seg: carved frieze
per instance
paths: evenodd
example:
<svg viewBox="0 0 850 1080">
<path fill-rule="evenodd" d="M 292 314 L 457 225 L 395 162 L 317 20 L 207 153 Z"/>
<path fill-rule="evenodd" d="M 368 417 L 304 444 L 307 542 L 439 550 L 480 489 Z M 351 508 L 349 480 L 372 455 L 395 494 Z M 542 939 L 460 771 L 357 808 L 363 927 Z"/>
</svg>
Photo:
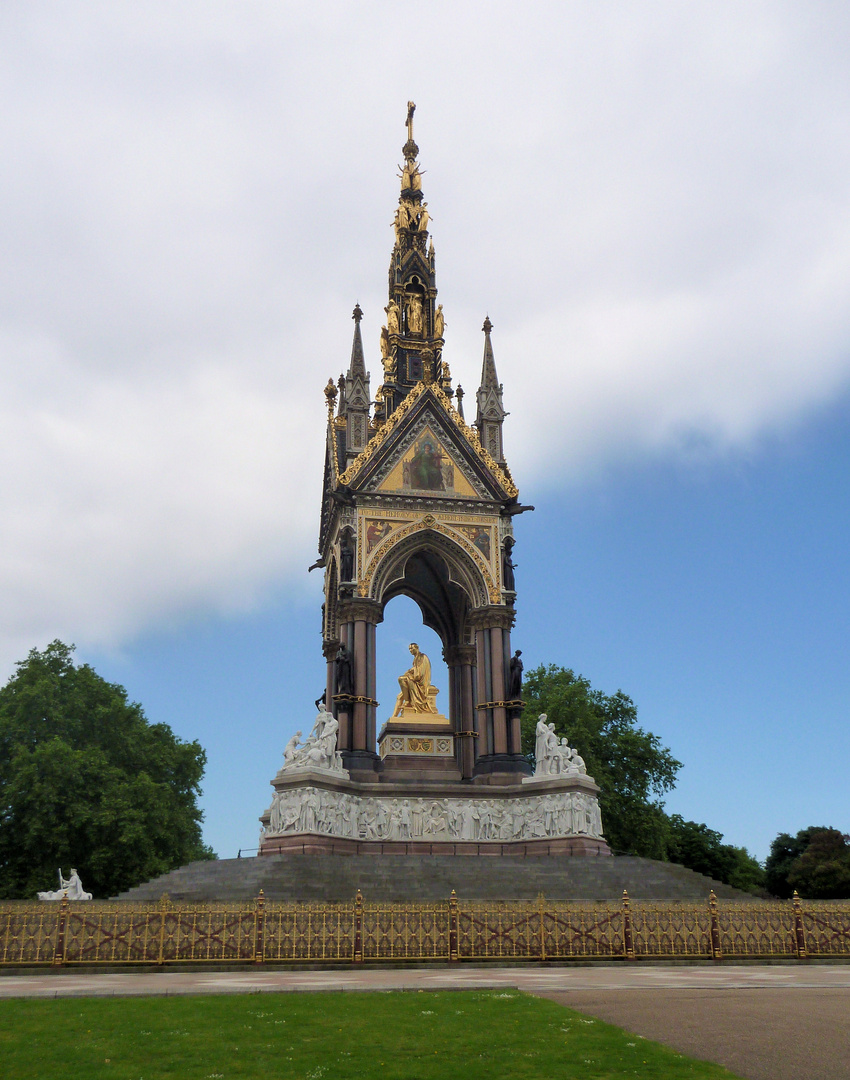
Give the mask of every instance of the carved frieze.
<svg viewBox="0 0 850 1080">
<path fill-rule="evenodd" d="M 597 796 L 579 791 L 550 793 L 538 796 L 511 799 L 463 798 L 380 797 L 362 796 L 342 791 L 312 787 L 301 787 L 276 792 L 260 839 L 289 834 L 316 833 L 362 840 L 412 840 L 419 839 L 461 841 L 513 841 L 580 836 L 603 840 L 601 818 Z"/>
</svg>

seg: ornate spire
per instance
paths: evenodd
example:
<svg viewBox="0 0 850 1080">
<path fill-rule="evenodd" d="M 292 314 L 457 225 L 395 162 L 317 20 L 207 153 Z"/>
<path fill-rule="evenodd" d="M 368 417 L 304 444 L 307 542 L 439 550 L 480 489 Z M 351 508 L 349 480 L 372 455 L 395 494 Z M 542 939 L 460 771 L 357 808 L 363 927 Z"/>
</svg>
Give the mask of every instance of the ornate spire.
<svg viewBox="0 0 850 1080">
<path fill-rule="evenodd" d="M 346 459 L 353 459 L 364 449 L 368 438 L 370 400 L 369 378 L 365 366 L 360 325 L 363 314 L 358 302 L 351 316 L 355 322 L 350 364 L 345 380 L 346 454 Z"/>
<path fill-rule="evenodd" d="M 360 325 L 363 314 L 358 302 L 351 317 L 355 322 L 355 327 L 350 364 L 347 378 L 349 382 L 358 376 L 366 378 L 366 374 Z"/>
<path fill-rule="evenodd" d="M 419 149 L 413 137 L 413 117 L 416 103 L 408 102 L 406 122 L 407 139 L 402 149 L 404 163 L 400 172 L 401 188 L 394 221 L 395 239 L 389 273 L 389 295 L 386 325 L 382 328 L 380 341 L 384 372 L 382 395 L 387 416 L 419 381 L 438 382 L 448 394 L 452 393 L 441 358 L 445 322 L 441 306 L 436 304 L 435 259 L 433 245 L 429 240 L 430 214 L 422 193 L 422 173 L 418 161 Z"/>
<path fill-rule="evenodd" d="M 485 335 L 485 342 L 481 382 L 477 394 L 477 414 L 475 423 L 482 443 L 498 463 L 505 464 L 502 441 L 502 422 L 507 414 L 503 407 L 502 386 L 498 381 L 491 339 L 492 324 L 487 315 L 482 328 Z"/>
</svg>

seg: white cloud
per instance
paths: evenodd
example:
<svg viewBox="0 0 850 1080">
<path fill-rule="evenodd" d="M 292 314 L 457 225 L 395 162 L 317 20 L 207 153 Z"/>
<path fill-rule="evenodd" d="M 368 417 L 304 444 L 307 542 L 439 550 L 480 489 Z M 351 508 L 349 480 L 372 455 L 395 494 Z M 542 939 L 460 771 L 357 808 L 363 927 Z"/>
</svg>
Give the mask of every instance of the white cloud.
<svg viewBox="0 0 850 1080">
<path fill-rule="evenodd" d="M 322 385 L 347 365 L 353 302 L 361 301 L 374 372 L 405 102 L 414 97 L 453 371 L 470 393 L 477 382 L 483 314 L 489 310 L 509 410 L 507 445 L 520 484 L 542 474 L 553 450 L 574 478 L 624 456 L 728 452 L 802 417 L 846 388 L 849 374 L 850 196 L 847 192 L 850 22 L 843 5 L 625 3 L 581 5 L 433 4 L 425 25 L 388 5 L 173 2 L 130 5 L 10 3 L 0 17 L 0 206 L 0 589 L 4 598 L 0 665 L 58 634 L 83 644 L 112 645 L 190 613 L 250 606 L 271 584 L 298 580 L 313 551 L 323 441 Z"/>
</svg>

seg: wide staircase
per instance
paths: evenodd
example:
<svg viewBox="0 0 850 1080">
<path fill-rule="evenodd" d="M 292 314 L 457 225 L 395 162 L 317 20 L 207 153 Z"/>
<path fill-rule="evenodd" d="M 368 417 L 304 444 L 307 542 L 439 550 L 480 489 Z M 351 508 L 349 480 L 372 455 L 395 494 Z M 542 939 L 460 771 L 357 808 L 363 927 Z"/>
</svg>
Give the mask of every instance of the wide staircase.
<svg viewBox="0 0 850 1080">
<path fill-rule="evenodd" d="M 675 864 L 634 857 L 550 857 L 413 855 L 347 856 L 301 854 L 194 862 L 119 895 L 118 900 L 153 901 L 167 895 L 172 902 L 248 901 L 262 890 L 267 900 L 294 901 L 351 901 L 359 888 L 365 900 L 387 902 L 447 899 L 453 889 L 459 898 L 489 900 L 532 899 L 542 894 L 551 899 L 578 900 L 620 900 L 625 889 L 633 900 L 707 900 L 712 889 L 719 899 L 756 900 L 752 896 Z"/>
</svg>

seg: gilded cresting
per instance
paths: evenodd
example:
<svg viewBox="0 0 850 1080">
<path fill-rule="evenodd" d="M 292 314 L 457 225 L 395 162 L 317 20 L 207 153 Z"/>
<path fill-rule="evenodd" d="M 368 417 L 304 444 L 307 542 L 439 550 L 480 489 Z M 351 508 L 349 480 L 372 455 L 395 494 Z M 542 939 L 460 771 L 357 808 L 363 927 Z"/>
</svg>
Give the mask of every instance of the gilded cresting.
<svg viewBox="0 0 850 1080">
<path fill-rule="evenodd" d="M 348 371 L 324 387 L 328 413 L 327 442 L 318 565 L 324 568 L 323 652 L 327 662 L 326 701 L 339 720 L 338 747 L 353 778 L 393 766 L 376 755 L 375 629 L 389 600 L 400 594 L 412 597 L 422 610 L 423 621 L 440 636 L 449 673 L 449 701 L 441 703 L 455 737 L 458 780 L 500 773 L 518 781 L 529 769 L 520 747 L 519 708 L 505 699 L 515 598 L 511 557 L 514 516 L 524 510 L 504 455 L 502 388 L 496 373 L 489 317 L 484 322 L 484 354 L 474 425 L 464 421 L 460 386 L 455 392 L 443 353 L 446 319 L 437 297 L 434 248 L 413 129 L 414 103 L 408 105 L 385 315 L 377 341 L 382 377 L 372 402 L 361 329 L 365 314 L 355 306 L 353 343 Z M 337 686 L 341 646 L 351 671 L 351 686 Z"/>
</svg>

